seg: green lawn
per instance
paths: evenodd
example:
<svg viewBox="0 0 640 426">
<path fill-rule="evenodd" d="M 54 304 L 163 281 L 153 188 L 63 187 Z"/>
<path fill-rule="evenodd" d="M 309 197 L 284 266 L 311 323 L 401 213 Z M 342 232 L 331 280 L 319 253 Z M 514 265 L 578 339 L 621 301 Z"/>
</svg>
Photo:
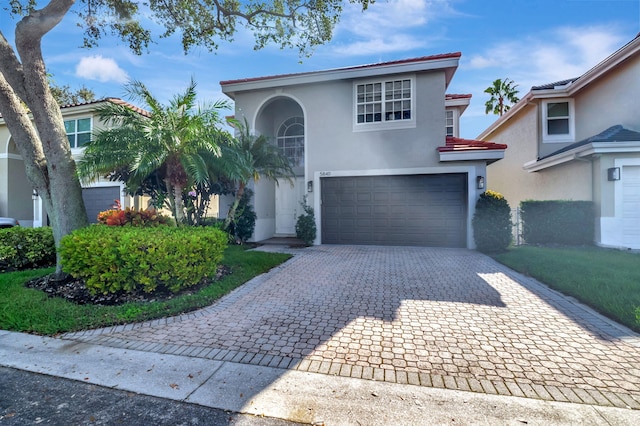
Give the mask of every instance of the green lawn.
<svg viewBox="0 0 640 426">
<path fill-rule="evenodd" d="M 567 295 L 572 296 L 603 314 L 635 330 L 640 332 L 640 254 L 596 248 L 557 248 L 522 246 L 494 256 L 496 260 L 520 272 L 530 276 Z"/>
<path fill-rule="evenodd" d="M 240 246 L 229 246 L 225 252 L 223 263 L 231 268 L 231 274 L 192 295 L 185 295 L 164 301 L 144 303 L 129 303 L 117 306 L 77 305 L 60 298 L 49 298 L 43 291 L 25 288 L 23 284 L 29 279 L 51 273 L 54 269 L 44 269 L 0 274 L 0 329 L 47 335 L 133 322 L 137 322 L 180 314 L 206 306 L 256 276 L 265 272 L 287 260 L 292 256 L 286 254 L 246 251 Z"/>
</svg>

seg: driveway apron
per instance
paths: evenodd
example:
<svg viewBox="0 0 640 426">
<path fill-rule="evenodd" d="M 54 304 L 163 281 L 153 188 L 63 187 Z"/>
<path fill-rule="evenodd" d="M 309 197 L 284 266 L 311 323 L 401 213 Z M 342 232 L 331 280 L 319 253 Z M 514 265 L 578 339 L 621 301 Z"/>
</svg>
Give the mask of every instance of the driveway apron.
<svg viewBox="0 0 640 426">
<path fill-rule="evenodd" d="M 477 252 L 461 249 L 360 246 L 317 246 L 297 251 L 294 258 L 264 275 L 256 278 L 207 308 L 181 316 L 144 323 L 66 334 L 63 338 L 110 346 L 306 371 L 317 373 L 503 395 L 640 409 L 640 338 L 636 334 L 528 277 L 518 274 Z"/>
</svg>

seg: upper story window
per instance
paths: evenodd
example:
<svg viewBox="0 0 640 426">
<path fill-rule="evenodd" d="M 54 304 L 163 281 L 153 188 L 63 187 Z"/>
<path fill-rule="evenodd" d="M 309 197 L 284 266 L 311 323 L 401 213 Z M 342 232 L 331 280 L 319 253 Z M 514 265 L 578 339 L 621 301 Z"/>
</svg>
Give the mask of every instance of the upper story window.
<svg viewBox="0 0 640 426">
<path fill-rule="evenodd" d="M 385 127 L 396 128 L 411 127 L 415 125 L 414 101 L 414 82 L 413 78 L 378 81 L 373 81 L 355 84 L 355 130 L 371 130 L 375 128 Z"/>
<path fill-rule="evenodd" d="M 279 127 L 277 135 L 277 145 L 283 155 L 284 155 L 289 159 L 291 167 L 304 167 L 304 121 L 303 117 L 292 117 L 283 122 L 281 126 Z"/>
<path fill-rule="evenodd" d="M 79 148 L 87 144 L 91 140 L 92 122 L 91 118 L 83 118 L 79 119 L 64 120 L 64 123 L 66 132 L 71 148 Z"/>
<path fill-rule="evenodd" d="M 454 114 L 454 110 L 446 110 L 445 113 L 445 122 L 446 136 L 455 136 L 455 127 Z"/>
<path fill-rule="evenodd" d="M 574 123 L 575 115 L 572 99 L 556 99 L 542 102 L 543 117 L 543 142 L 574 142 Z"/>
</svg>

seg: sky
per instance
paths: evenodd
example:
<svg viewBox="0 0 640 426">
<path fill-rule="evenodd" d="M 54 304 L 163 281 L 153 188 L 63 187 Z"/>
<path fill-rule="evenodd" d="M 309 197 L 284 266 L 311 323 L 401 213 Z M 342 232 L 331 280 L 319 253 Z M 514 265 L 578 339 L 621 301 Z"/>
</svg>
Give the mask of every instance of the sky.
<svg viewBox="0 0 640 426">
<path fill-rule="evenodd" d="M 486 115 L 484 105 L 489 96 L 483 92 L 497 78 L 508 78 L 516 82 L 521 98 L 534 86 L 579 76 L 631 40 L 640 32 L 640 0 L 378 0 L 365 11 L 347 2 L 332 41 L 316 49 L 310 58 L 300 57 L 298 50 L 282 50 L 273 45 L 254 52 L 252 35 L 241 31 L 232 43 L 223 42 L 214 53 L 198 47 L 185 55 L 178 37 L 156 40 L 147 53 L 137 57 L 117 38 L 103 38 L 98 47 L 82 49 L 82 34 L 75 24 L 77 18 L 71 14 L 42 40 L 45 62 L 57 85 L 84 86 L 94 91 L 98 98 L 118 97 L 128 100 L 123 86 L 130 80 L 141 80 L 163 103 L 184 90 L 192 77 L 197 82 L 200 101 L 209 102 L 227 98 L 221 92 L 219 82 L 224 80 L 321 70 L 404 59 L 451 52 L 462 52 L 458 69 L 446 92 L 472 94 L 471 104 L 460 120 L 460 137 L 475 138 L 496 119 L 496 115 Z M 0 9 L 0 30 L 12 44 L 16 21 Z"/>
</svg>

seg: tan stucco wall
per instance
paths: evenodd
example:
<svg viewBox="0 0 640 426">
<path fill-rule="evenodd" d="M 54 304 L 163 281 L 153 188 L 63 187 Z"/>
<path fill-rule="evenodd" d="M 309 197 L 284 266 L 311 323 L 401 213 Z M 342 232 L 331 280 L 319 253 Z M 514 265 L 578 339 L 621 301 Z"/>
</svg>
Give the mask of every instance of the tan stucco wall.
<svg viewBox="0 0 640 426">
<path fill-rule="evenodd" d="M 582 140 L 599 133 L 613 125 L 620 124 L 632 130 L 640 131 L 640 116 L 638 112 L 640 103 L 640 54 L 635 58 L 631 58 L 582 91 L 575 97 L 576 113 L 576 141 Z"/>
<path fill-rule="evenodd" d="M 502 126 L 499 131 L 490 136 L 491 141 L 508 145 L 504 158 L 488 166 L 487 171 L 487 188 L 499 192 L 504 195 L 512 208 L 517 207 L 521 201 L 533 199 L 538 200 L 564 199 L 569 200 L 592 200 L 591 181 L 591 164 L 587 162 L 576 162 L 554 167 L 537 172 L 529 172 L 523 169 L 524 164 L 537 158 L 538 126 L 538 112 L 537 105 L 532 104 L 511 119 L 510 125 Z"/>
</svg>

